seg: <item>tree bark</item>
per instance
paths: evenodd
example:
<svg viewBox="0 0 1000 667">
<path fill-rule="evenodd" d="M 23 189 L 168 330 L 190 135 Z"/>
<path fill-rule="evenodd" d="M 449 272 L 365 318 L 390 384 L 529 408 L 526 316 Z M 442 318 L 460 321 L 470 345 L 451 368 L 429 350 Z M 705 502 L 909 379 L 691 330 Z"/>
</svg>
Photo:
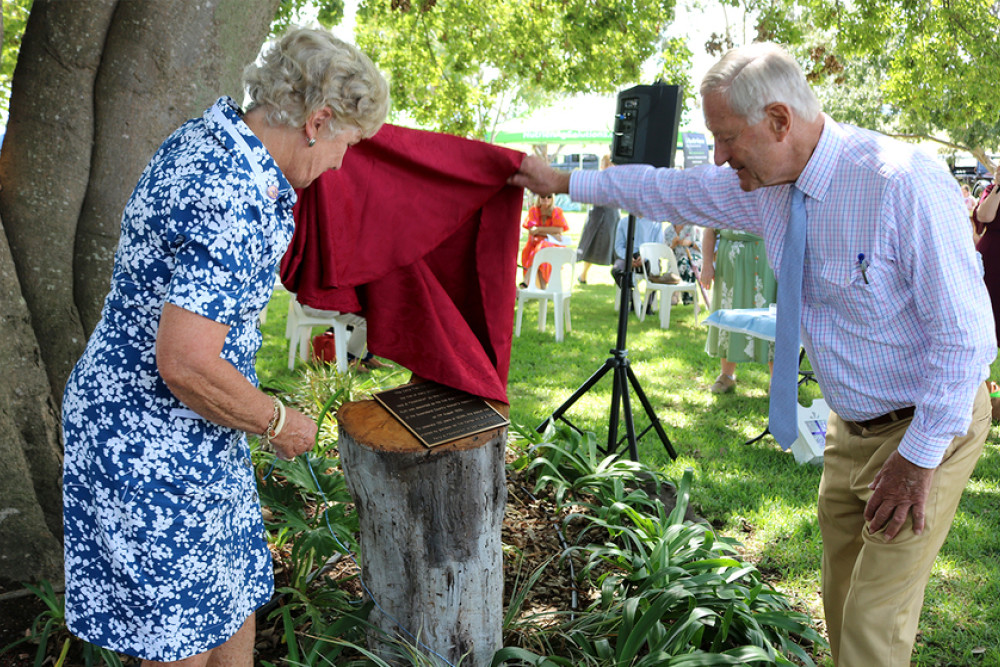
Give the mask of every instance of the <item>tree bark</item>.
<svg viewBox="0 0 1000 667">
<path fill-rule="evenodd" d="M 13 79 L 9 118 L 0 161 L 0 210 L 17 273 L 56 403 L 61 403 L 62 389 L 87 340 L 73 298 L 73 252 L 77 221 L 87 188 L 93 138 L 94 83 L 116 0 L 94 0 L 70 3 L 57 0 L 35 0 L 27 23 Z"/>
<path fill-rule="evenodd" d="M 502 641 L 502 573 L 501 528 L 506 500 L 504 457 L 507 429 L 502 427 L 428 450 L 375 401 L 347 403 L 337 412 L 340 429 L 339 447 L 347 485 L 356 502 L 360 520 L 362 576 L 379 607 L 372 610 L 369 620 L 387 635 L 415 645 L 417 635 L 426 654 L 428 647 L 451 663 L 472 667 L 489 666 Z M 390 662 L 395 654 L 381 633 L 369 631 L 369 646 Z"/>
<path fill-rule="evenodd" d="M 199 115 L 220 96 L 226 93 L 242 104 L 241 76 L 244 67 L 255 59 L 277 9 L 278 0 L 158 0 L 154 2 L 126 0 L 118 3 L 108 34 L 94 93 L 95 121 L 95 146 L 87 190 L 80 217 L 74 258 L 75 302 L 87 335 L 96 327 L 109 285 L 123 208 L 146 164 L 163 141 L 185 120 Z"/>
<path fill-rule="evenodd" d="M 0 377 L 5 379 L 0 385 L 0 460 L 4 460 L 4 482 L 0 484 L 0 588 L 12 588 L 23 582 L 44 577 L 54 582 L 62 582 L 61 454 L 56 412 L 25 302 L 22 298 L 0 219 Z"/>
<path fill-rule="evenodd" d="M 7 483 L 0 484 L 0 588 L 39 578 L 62 580 L 61 456 L 58 414 L 63 388 L 94 324 L 109 285 L 110 263 L 117 240 L 122 208 L 140 172 L 159 143 L 187 118 L 198 115 L 220 94 L 232 94 L 242 103 L 239 81 L 244 66 L 254 60 L 281 0 L 164 0 L 150 3 L 143 0 L 34 0 L 13 79 L 10 112 L 0 163 L 0 452 Z M 78 298 L 82 293 L 87 317 L 81 321 Z"/>
</svg>

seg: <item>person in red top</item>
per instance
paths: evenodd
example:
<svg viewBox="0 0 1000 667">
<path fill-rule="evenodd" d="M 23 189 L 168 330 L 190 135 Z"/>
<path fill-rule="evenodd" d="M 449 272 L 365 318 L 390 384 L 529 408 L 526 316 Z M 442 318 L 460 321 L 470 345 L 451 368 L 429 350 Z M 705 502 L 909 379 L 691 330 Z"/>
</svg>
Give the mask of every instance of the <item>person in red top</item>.
<svg viewBox="0 0 1000 667">
<path fill-rule="evenodd" d="M 566 245 L 562 233 L 570 230 L 562 209 L 554 205 L 554 195 L 536 197 L 536 204 L 529 209 L 528 216 L 522 226 L 528 230 L 529 238 L 521 252 L 521 264 L 524 272 L 523 281 L 520 286 L 527 287 L 527 282 L 535 253 L 541 248 Z M 547 284 L 551 271 L 551 267 L 546 265 L 539 267 L 538 277 L 539 287 L 543 287 Z"/>
</svg>

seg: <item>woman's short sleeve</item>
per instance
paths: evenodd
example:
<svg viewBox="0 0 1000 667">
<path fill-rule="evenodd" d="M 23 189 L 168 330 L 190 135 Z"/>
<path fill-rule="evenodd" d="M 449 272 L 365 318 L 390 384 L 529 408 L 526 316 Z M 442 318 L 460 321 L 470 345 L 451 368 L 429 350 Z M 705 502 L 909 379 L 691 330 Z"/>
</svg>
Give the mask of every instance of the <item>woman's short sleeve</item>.
<svg viewBox="0 0 1000 667">
<path fill-rule="evenodd" d="M 231 327 L 240 323 L 254 271 L 253 250 L 259 243 L 251 231 L 260 227 L 244 202 L 227 202 L 214 198 L 206 198 L 183 207 L 177 207 L 172 215 L 168 240 L 174 249 L 174 266 L 165 301 Z"/>
<path fill-rule="evenodd" d="M 553 210 L 551 221 L 552 226 L 560 226 L 565 231 L 569 231 L 570 227 L 561 208 L 555 207 Z"/>
</svg>

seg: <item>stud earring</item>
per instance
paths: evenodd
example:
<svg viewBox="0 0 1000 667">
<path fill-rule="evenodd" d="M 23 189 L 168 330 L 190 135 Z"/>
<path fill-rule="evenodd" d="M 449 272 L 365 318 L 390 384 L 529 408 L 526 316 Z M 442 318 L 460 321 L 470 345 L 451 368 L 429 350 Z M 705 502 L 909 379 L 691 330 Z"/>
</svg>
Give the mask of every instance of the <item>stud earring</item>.
<svg viewBox="0 0 1000 667">
<path fill-rule="evenodd" d="M 308 142 L 308 147 L 313 147 L 316 143 L 316 139 L 314 138 L 310 138 Z"/>
</svg>

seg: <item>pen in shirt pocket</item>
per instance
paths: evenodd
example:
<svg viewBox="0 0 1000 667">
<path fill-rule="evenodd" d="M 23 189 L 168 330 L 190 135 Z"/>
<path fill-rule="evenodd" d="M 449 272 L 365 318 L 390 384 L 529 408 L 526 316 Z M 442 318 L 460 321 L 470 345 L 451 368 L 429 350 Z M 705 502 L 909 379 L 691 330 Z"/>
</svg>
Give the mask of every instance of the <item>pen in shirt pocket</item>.
<svg viewBox="0 0 1000 667">
<path fill-rule="evenodd" d="M 862 276 L 863 280 L 866 285 L 870 283 L 867 277 L 867 270 L 869 266 L 869 262 L 866 258 L 865 253 L 859 253 L 857 257 L 857 264 Z"/>
</svg>

